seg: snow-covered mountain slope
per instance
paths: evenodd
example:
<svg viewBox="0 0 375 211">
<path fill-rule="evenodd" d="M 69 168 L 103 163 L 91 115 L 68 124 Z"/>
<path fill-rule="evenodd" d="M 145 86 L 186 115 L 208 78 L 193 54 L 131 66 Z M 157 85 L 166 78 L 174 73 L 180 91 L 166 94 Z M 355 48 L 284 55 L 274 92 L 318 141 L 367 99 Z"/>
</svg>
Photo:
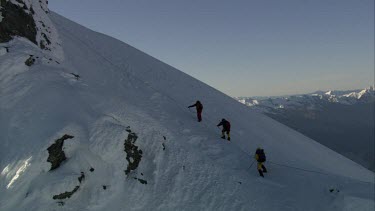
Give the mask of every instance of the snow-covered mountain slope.
<svg viewBox="0 0 375 211">
<path fill-rule="evenodd" d="M 324 145 L 357 162 L 369 169 L 375 171 L 375 146 L 374 139 L 375 139 L 374 106 L 375 100 L 374 87 L 361 90 L 349 91 L 339 91 L 317 92 L 312 94 L 300 95 L 285 97 L 275 97 L 259 99 L 243 98 L 239 98 L 239 101 L 249 106 L 252 110 L 263 113 L 284 124 L 302 133 Z"/>
<path fill-rule="evenodd" d="M 16 38 L 9 42 L 0 44 L 0 135 L 0 210 L 318 210 L 371 210 L 374 205 L 374 174 L 357 164 L 293 130 L 263 115 L 249 110 L 246 106 L 189 76 L 120 41 L 87 29 L 56 14 L 50 13 L 51 23 L 55 26 L 62 43 L 65 60 L 60 62 L 48 57 L 48 53 L 23 38 Z M 270 169 L 265 178 L 259 178 L 252 156 L 258 146 L 264 147 L 267 154 L 266 166 Z M 231 143 L 220 139 L 220 130 L 215 126 L 223 118 L 230 120 L 232 126 Z M 204 104 L 203 122 L 197 123 L 195 113 L 186 107 L 198 99 Z M 60 147 L 65 151 L 66 160 L 53 170 L 48 160 L 53 162 L 60 156 L 50 157 L 49 151 L 54 151 Z"/>
</svg>

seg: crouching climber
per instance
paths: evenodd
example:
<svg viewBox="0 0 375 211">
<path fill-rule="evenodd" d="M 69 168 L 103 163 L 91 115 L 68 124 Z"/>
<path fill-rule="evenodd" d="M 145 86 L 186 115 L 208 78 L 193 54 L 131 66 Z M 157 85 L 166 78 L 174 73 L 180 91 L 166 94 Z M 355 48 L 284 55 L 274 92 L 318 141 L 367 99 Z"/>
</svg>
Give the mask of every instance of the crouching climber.
<svg viewBox="0 0 375 211">
<path fill-rule="evenodd" d="M 230 122 L 224 119 L 222 119 L 220 123 L 216 126 L 220 127 L 218 126 L 223 126 L 222 131 L 222 137 L 220 137 L 224 139 L 226 138 L 225 135 L 226 132 L 227 136 L 227 140 L 230 141 L 230 129 L 231 127 Z"/>
</svg>

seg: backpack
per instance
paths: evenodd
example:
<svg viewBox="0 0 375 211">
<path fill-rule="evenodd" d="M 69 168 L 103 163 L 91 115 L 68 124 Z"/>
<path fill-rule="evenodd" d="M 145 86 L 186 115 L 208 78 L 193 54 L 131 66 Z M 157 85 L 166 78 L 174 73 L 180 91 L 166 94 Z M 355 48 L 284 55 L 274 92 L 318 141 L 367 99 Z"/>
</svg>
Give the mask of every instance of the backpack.
<svg viewBox="0 0 375 211">
<path fill-rule="evenodd" d="M 195 104 L 197 105 L 196 106 L 197 110 L 203 110 L 203 105 L 199 102 Z"/>
<path fill-rule="evenodd" d="M 231 126 L 229 121 L 225 121 L 223 125 L 225 129 L 229 131 L 231 127 Z"/>
<path fill-rule="evenodd" d="M 258 162 L 265 162 L 266 160 L 266 156 L 263 149 L 258 149 L 256 152 L 256 153 L 258 156 Z"/>
</svg>

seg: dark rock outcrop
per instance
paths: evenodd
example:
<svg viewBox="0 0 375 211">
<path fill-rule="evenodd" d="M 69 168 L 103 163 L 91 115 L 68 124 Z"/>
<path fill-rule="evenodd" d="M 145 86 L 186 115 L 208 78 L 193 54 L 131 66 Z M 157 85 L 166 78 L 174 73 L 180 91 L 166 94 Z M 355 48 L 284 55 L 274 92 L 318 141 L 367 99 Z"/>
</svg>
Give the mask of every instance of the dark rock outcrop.
<svg viewBox="0 0 375 211">
<path fill-rule="evenodd" d="M 29 55 L 31 56 L 25 61 L 25 65 L 30 66 L 31 66 L 35 63 L 35 59 L 34 59 L 33 55 Z"/>
<path fill-rule="evenodd" d="M 51 167 L 50 171 L 55 169 L 58 168 L 63 161 L 66 160 L 66 157 L 64 152 L 62 148 L 65 140 L 74 138 L 74 136 L 69 135 L 65 134 L 64 136 L 59 139 L 56 140 L 54 144 L 53 144 L 47 149 L 49 153 L 49 158 L 48 156 L 47 162 L 49 162 L 51 163 Z"/>
<path fill-rule="evenodd" d="M 139 178 L 134 177 L 134 179 L 138 180 L 141 184 L 143 184 L 147 185 L 147 181 Z"/>
<path fill-rule="evenodd" d="M 128 161 L 128 165 L 126 171 L 125 169 L 125 174 L 127 175 L 133 170 L 137 169 L 142 157 L 142 150 L 138 149 L 138 146 L 135 145 L 135 143 L 137 139 L 138 138 L 136 134 L 132 132 L 129 132 L 127 139 L 125 140 L 124 147 L 125 148 L 124 150 L 126 153 L 127 154 L 126 159 Z"/>
<path fill-rule="evenodd" d="M 1 9 L 0 10 L 2 14 L 3 18 L 0 24 L 0 43 L 9 42 L 12 38 L 12 36 L 17 36 L 24 37 L 28 39 L 33 43 L 37 44 L 36 39 L 37 31 L 35 22 L 32 15 L 24 11 L 28 9 L 25 5 L 21 7 L 10 2 L 10 1 L 0 0 Z"/>
<path fill-rule="evenodd" d="M 81 172 L 81 176 L 79 177 L 78 178 L 79 183 L 81 184 L 85 178 L 85 176 L 84 172 Z"/>
<path fill-rule="evenodd" d="M 69 198 L 76 192 L 79 190 L 80 186 L 76 186 L 72 191 L 68 191 L 57 195 L 54 195 L 53 198 L 55 200 L 60 200 L 64 199 Z M 81 172 L 81 176 L 77 178 L 79 179 L 78 180 L 80 184 L 84 181 L 85 177 L 85 176 L 84 172 Z"/>
<path fill-rule="evenodd" d="M 80 186 L 76 186 L 73 190 L 69 192 L 65 192 L 57 195 L 54 195 L 53 198 L 55 200 L 59 200 L 69 198 L 76 192 L 78 191 L 79 187 Z"/>
<path fill-rule="evenodd" d="M 80 75 L 74 73 L 70 73 L 71 75 L 75 77 L 76 80 L 79 80 L 80 76 Z"/>
</svg>

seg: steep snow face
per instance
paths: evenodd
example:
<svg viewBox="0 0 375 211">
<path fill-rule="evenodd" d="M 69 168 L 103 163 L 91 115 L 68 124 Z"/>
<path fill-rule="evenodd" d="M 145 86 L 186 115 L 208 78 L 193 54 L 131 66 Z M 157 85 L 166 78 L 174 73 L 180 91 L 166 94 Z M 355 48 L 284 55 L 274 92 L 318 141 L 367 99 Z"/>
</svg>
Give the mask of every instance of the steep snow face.
<svg viewBox="0 0 375 211">
<path fill-rule="evenodd" d="M 51 21 L 48 15 L 49 11 L 48 6 L 48 0 L 5 0 L 0 2 L 3 4 L 4 8 L 0 8 L 0 22 L 8 20 L 12 20 L 12 24 L 18 20 L 13 20 L 11 16 L 12 16 L 14 11 L 4 11 L 6 10 L 10 10 L 17 7 L 27 14 L 32 16 L 35 27 L 36 32 L 35 41 L 37 45 L 41 48 L 46 51 L 45 53 L 57 60 L 62 61 L 64 57 L 57 31 L 54 25 Z M 29 25 L 24 25 L 26 31 L 29 31 L 28 27 L 32 27 Z M 1 30 L 13 30 L 9 27 L 5 27 Z M 15 6 L 15 7 L 10 6 L 5 8 L 5 5 L 9 5 L 11 4 Z M 3 14 L 9 17 L 8 18 L 1 15 Z M 6 22 L 1 24 L 7 24 Z M 11 34 L 14 32 L 8 32 Z"/>
<path fill-rule="evenodd" d="M 0 58 L 0 210 L 54 210 L 59 208 L 69 210 L 276 210 L 342 210 L 355 206 L 359 209 L 371 208 L 374 194 L 374 174 L 353 162 L 293 130 L 263 115 L 252 111 L 228 96 L 120 41 L 89 30 L 52 13 L 50 17 L 59 34 L 65 54 L 65 60 L 61 62 L 55 60 L 28 40 L 17 38 L 8 43 L 0 44 L 0 48 L 8 48 Z M 266 165 L 269 171 L 264 179 L 259 176 L 252 156 L 258 146 L 265 148 L 267 155 Z M 72 138 L 65 140 L 61 150 L 51 157 L 67 157 L 57 169 L 51 171 L 49 148 L 63 138 L 65 134 Z M 224 117 L 232 124 L 231 141 L 220 139 L 221 131 L 215 126 Z M 203 122 L 197 123 L 194 109 L 190 110 L 186 107 L 198 99 L 204 104 Z"/>
</svg>

